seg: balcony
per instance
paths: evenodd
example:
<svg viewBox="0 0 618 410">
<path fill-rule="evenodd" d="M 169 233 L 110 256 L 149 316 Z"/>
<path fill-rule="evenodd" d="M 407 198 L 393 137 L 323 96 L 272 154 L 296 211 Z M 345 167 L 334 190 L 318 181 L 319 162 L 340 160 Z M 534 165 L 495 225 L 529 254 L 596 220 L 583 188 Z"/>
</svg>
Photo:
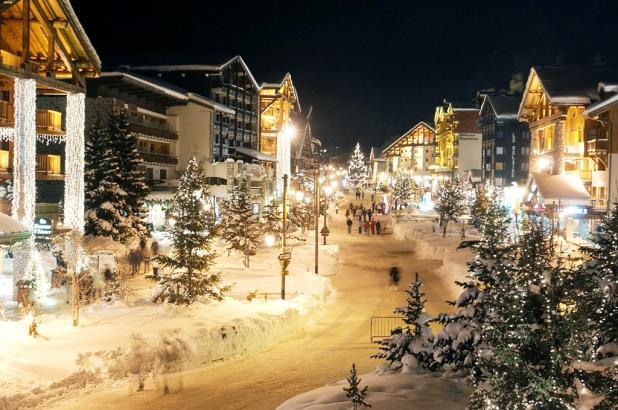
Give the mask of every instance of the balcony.
<svg viewBox="0 0 618 410">
<path fill-rule="evenodd" d="M 139 150 L 140 155 L 145 163 L 153 163 L 167 165 L 178 165 L 178 160 L 176 156 L 171 154 L 159 153 L 145 151 Z"/>
<path fill-rule="evenodd" d="M 162 125 L 147 121 L 138 121 L 133 118 L 129 118 L 129 128 L 128 126 L 129 131 L 144 136 L 145 138 L 149 137 L 170 141 L 178 141 L 178 133 L 169 129 L 168 125 L 162 126 Z"/>
<path fill-rule="evenodd" d="M 606 139 L 594 139 L 586 142 L 586 149 L 587 153 L 591 156 L 606 155 L 608 151 L 609 141 Z"/>
<path fill-rule="evenodd" d="M 63 134 L 62 125 L 62 113 L 57 111 L 37 109 L 36 112 L 36 124 L 38 133 L 47 134 Z M 0 103 L 0 126 L 9 127 L 14 127 L 14 109 L 12 104 L 8 101 L 2 100 Z"/>
</svg>

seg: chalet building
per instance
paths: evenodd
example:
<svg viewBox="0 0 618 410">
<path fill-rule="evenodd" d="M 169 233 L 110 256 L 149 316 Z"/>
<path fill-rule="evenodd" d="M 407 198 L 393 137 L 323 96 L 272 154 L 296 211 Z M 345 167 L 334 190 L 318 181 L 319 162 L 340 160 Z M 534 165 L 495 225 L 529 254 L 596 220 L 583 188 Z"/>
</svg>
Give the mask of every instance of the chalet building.
<svg viewBox="0 0 618 410">
<path fill-rule="evenodd" d="M 478 125 L 479 108 L 469 107 L 453 107 L 452 102 L 437 107 L 434 118 L 436 137 L 436 144 L 434 162 L 432 169 L 437 177 L 458 177 L 463 180 L 470 180 L 475 183 L 480 182 L 480 175 L 482 163 L 482 132 Z"/>
<path fill-rule="evenodd" d="M 528 181 L 530 145 L 530 133 L 527 123 L 518 122 L 517 115 L 521 97 L 494 93 L 484 95 L 479 115 L 479 125 L 482 131 L 482 168 L 481 173 L 483 182 L 489 181 L 492 185 L 502 187 L 514 184 L 525 186 Z"/>
<path fill-rule="evenodd" d="M 402 172 L 410 173 L 410 175 L 429 178 L 431 174 L 430 168 L 433 164 L 434 153 L 436 144 L 436 132 L 434 128 L 425 122 L 419 122 L 389 145 L 383 149 L 381 157 L 386 161 L 385 167 L 387 180 Z"/>
<path fill-rule="evenodd" d="M 234 56 L 205 64 L 155 65 L 129 66 L 125 67 L 128 71 L 159 79 L 209 99 L 226 107 L 232 111 L 216 110 L 213 122 L 214 126 L 214 136 L 212 152 L 213 161 L 220 161 L 230 157 L 237 157 L 237 148 L 244 148 L 245 154 L 253 155 L 259 152 L 259 106 L 260 88 L 246 64 L 240 56 Z"/>
<path fill-rule="evenodd" d="M 592 104 L 602 99 L 598 87 L 599 83 L 618 83 L 618 69 L 604 66 L 544 66 L 531 69 L 518 113 L 518 119 L 529 124 L 531 135 L 531 146 L 530 169 L 532 173 L 564 174 L 573 176 L 585 186 L 591 197 L 591 201 L 578 203 L 582 207 L 581 212 L 588 212 L 587 208 L 605 209 L 607 200 L 608 162 L 607 140 L 602 139 L 603 123 L 585 115 L 585 110 Z"/>
<path fill-rule="evenodd" d="M 618 82 L 613 83 L 600 83 L 598 86 L 598 93 L 601 98 L 601 100 L 589 105 L 584 112 L 585 116 L 590 119 L 596 120 L 601 130 L 597 136 L 593 133 L 588 137 L 585 148 L 588 155 L 593 155 L 601 160 L 605 159 L 607 172 L 604 186 L 607 187 L 607 208 L 610 209 L 618 199 Z"/>
<path fill-rule="evenodd" d="M 32 230 L 36 218 L 57 218 L 59 201 L 64 203 L 64 227 L 83 231 L 84 199 L 83 163 L 85 102 L 85 87 L 87 78 L 99 76 L 100 60 L 68 0 L 10 0 L 0 3 L 0 174 L 4 181 L 3 185 L 12 184 L 12 198 L 1 199 L 4 212 L 10 207 L 13 216 Z M 60 99 L 68 107 L 64 114 L 55 108 Z"/>
</svg>

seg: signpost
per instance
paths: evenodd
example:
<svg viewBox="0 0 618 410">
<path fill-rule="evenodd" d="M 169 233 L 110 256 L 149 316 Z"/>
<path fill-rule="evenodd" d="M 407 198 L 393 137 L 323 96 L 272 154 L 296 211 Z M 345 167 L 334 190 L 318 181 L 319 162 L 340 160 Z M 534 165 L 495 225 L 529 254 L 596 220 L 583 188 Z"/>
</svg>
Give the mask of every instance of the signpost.
<svg viewBox="0 0 618 410">
<path fill-rule="evenodd" d="M 52 234 L 52 220 L 47 218 L 36 218 L 35 221 L 33 231 L 35 237 L 35 241 L 41 243 L 50 243 Z"/>
</svg>

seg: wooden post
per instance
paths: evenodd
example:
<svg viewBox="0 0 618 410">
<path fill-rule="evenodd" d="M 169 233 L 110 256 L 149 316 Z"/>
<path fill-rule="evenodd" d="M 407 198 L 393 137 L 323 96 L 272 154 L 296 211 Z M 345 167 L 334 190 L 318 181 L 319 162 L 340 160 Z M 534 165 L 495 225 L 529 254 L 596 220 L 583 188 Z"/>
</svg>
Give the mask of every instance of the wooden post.
<svg viewBox="0 0 618 410">
<path fill-rule="evenodd" d="M 49 40 L 48 38 L 49 43 L 48 54 L 48 58 L 47 73 L 48 77 L 53 78 L 55 77 L 55 37 L 52 32 L 49 36 Z"/>
<path fill-rule="evenodd" d="M 25 67 L 29 62 L 29 57 L 30 35 L 30 0 L 23 0 L 23 9 L 22 32 L 22 67 L 27 68 Z"/>
</svg>

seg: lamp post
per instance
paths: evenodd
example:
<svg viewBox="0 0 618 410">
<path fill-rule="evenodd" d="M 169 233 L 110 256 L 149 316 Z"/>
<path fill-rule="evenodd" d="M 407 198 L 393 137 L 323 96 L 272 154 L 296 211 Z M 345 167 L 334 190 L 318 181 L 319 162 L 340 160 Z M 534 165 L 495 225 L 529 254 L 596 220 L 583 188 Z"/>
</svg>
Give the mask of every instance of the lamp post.
<svg viewBox="0 0 618 410">
<path fill-rule="evenodd" d="M 287 198 L 288 176 L 287 174 L 283 174 L 283 200 L 282 223 L 282 251 L 279 256 L 279 260 L 281 265 L 281 299 L 285 301 L 285 277 L 287 273 L 286 269 L 290 262 L 291 258 L 291 253 L 287 252 L 286 246 L 287 226 Z"/>
<path fill-rule="evenodd" d="M 325 194 L 324 203 L 325 201 L 324 214 L 324 223 L 322 231 L 323 239 L 323 245 L 326 245 L 326 237 L 328 236 L 327 219 L 327 214 L 329 203 L 329 197 L 332 192 L 332 188 L 330 186 L 326 186 L 324 189 Z"/>
<path fill-rule="evenodd" d="M 320 197 L 320 193 L 319 170 L 317 164 L 314 173 L 314 202 L 315 236 L 315 260 L 314 265 L 315 274 L 318 275 L 318 257 L 319 235 L 319 229 L 318 231 L 319 223 L 319 213 Z"/>
</svg>

